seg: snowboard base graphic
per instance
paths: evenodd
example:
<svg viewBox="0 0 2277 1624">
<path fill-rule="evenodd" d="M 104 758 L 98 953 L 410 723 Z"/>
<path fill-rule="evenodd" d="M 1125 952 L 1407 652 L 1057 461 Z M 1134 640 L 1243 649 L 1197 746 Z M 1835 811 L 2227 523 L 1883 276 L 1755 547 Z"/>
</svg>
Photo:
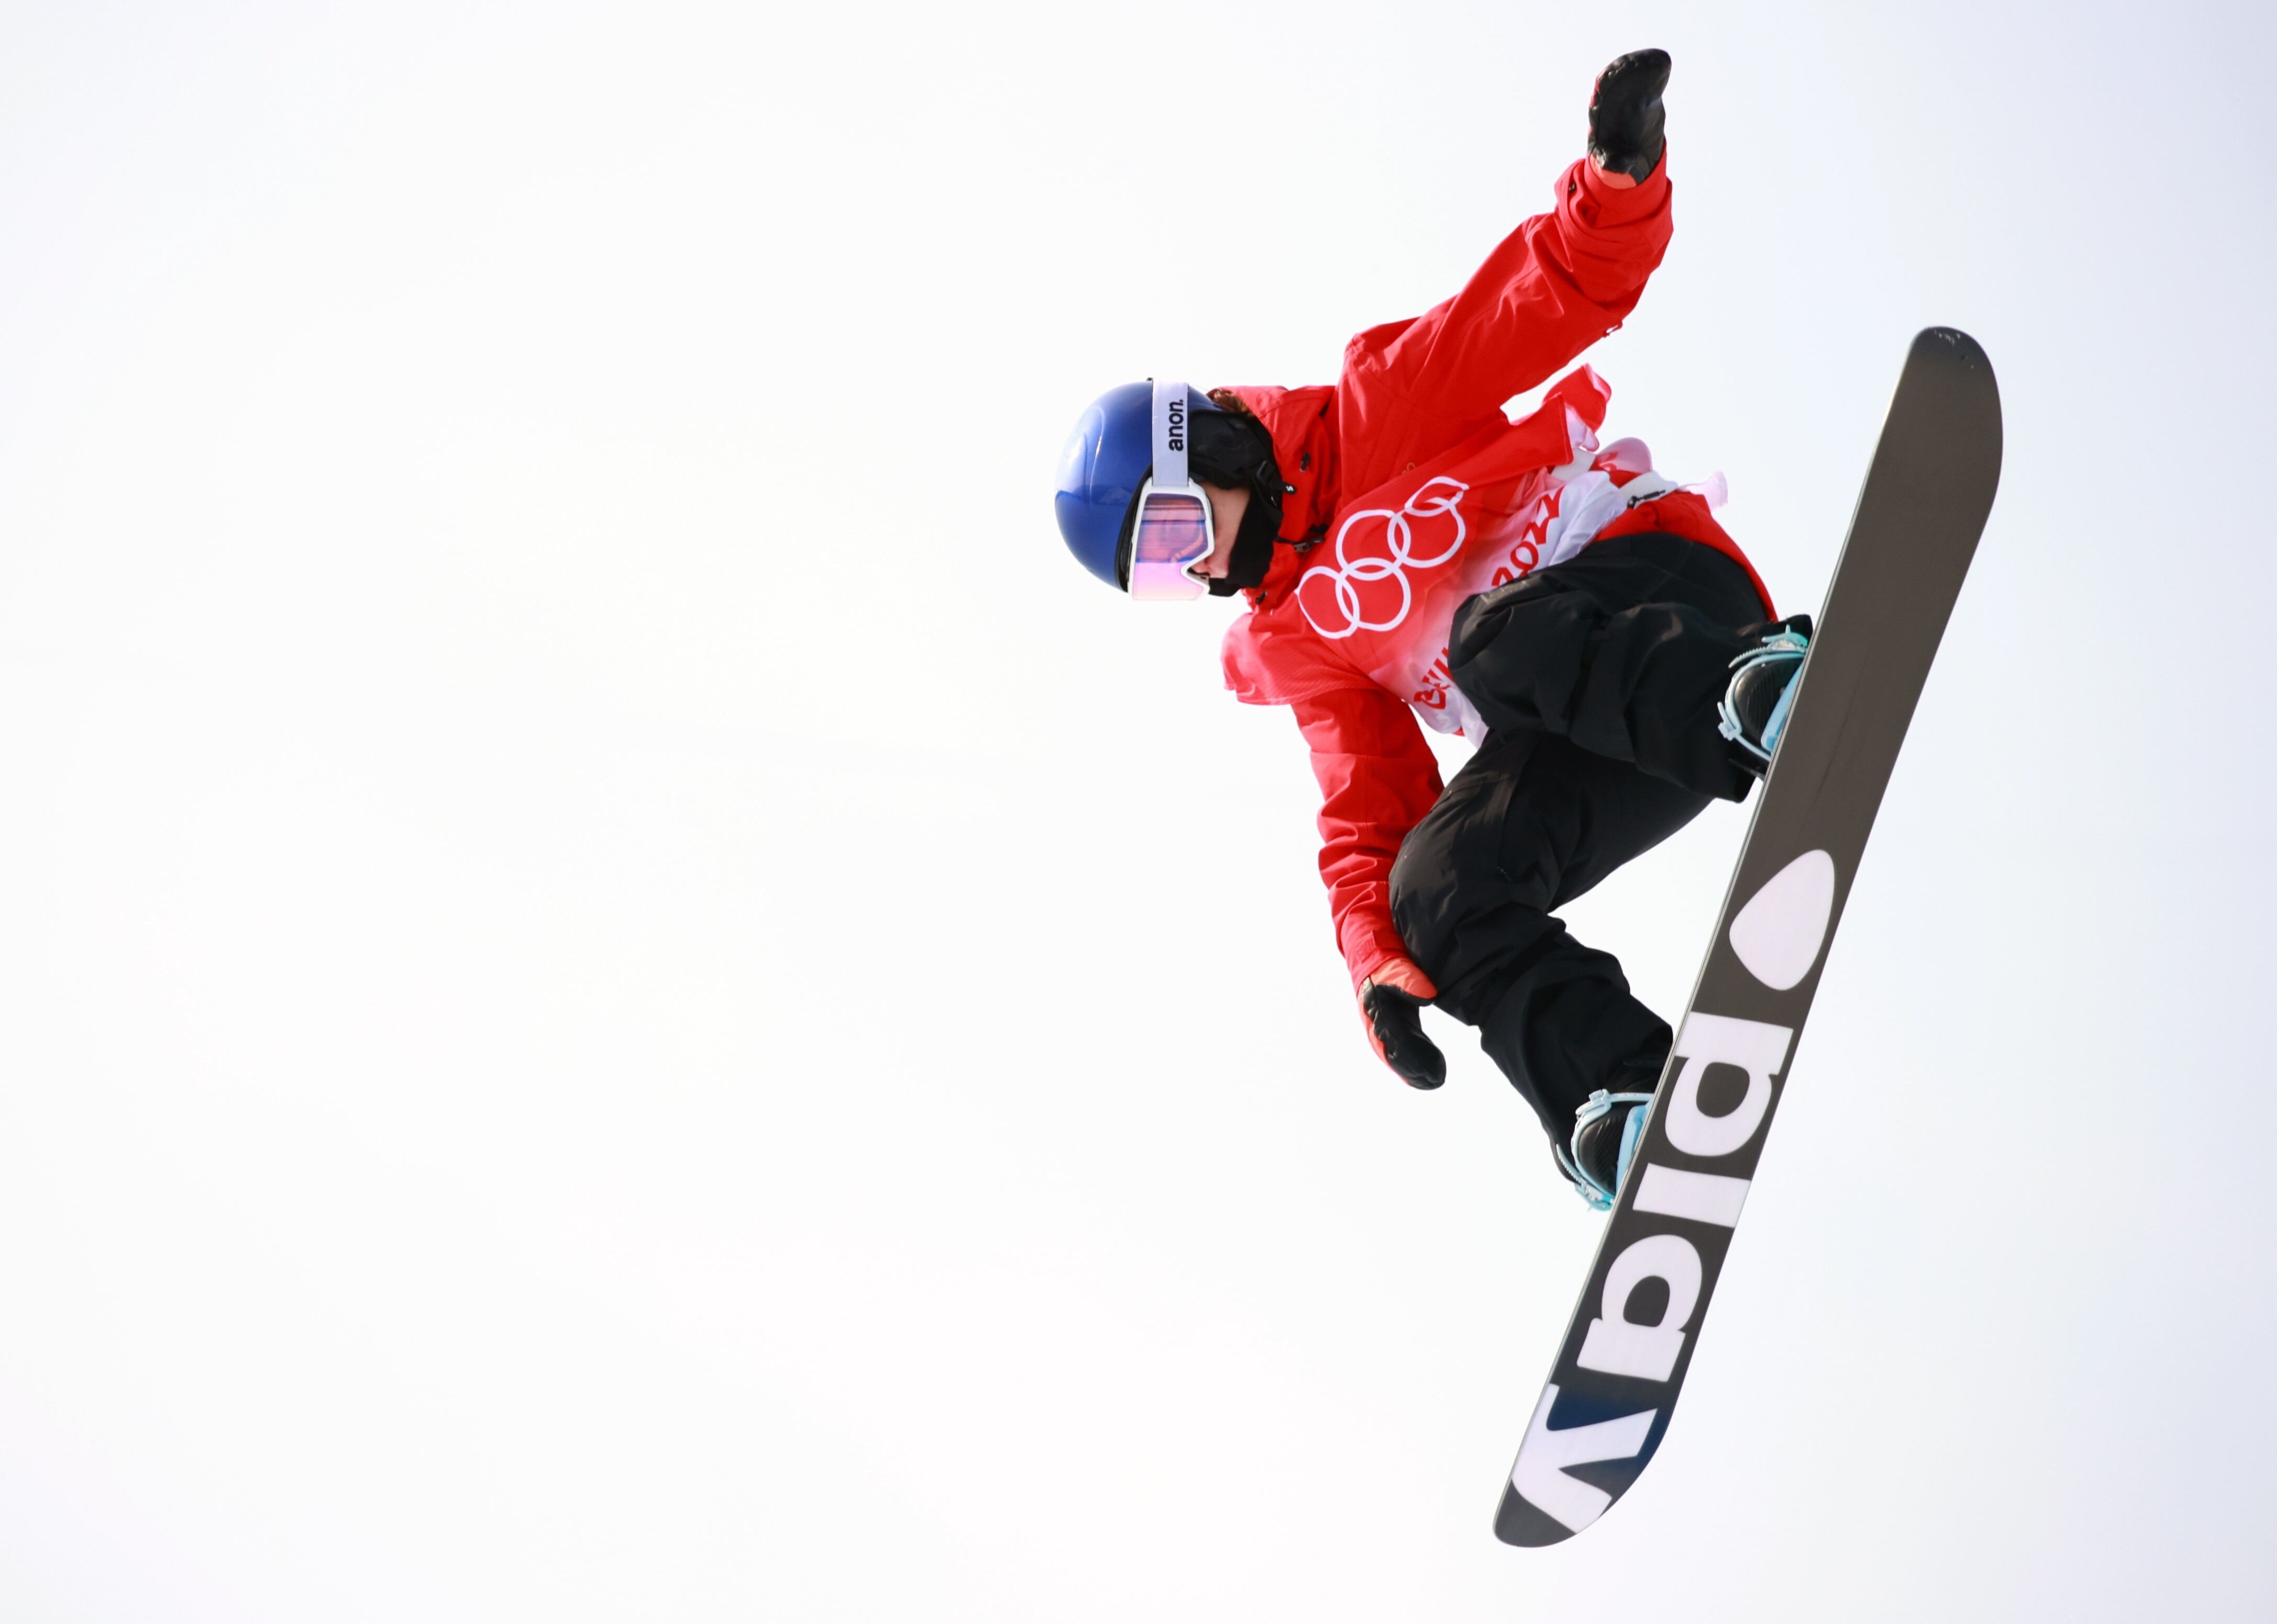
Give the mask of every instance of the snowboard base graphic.
<svg viewBox="0 0 2277 1624">
<path fill-rule="evenodd" d="M 1763 786 L 1705 960 L 1635 1155 L 1555 1365 L 1534 1411 L 1495 1520 L 1497 1537 L 1517 1546 L 1557 1544 L 1589 1525 L 1637 1479 L 1664 1438 L 1817 985 L 1817 979 L 1913 713 L 1995 496 L 2003 441 L 1998 389 L 1984 351 L 1960 331 L 1932 327 L 1913 341 L 1803 667 L 1789 721 Z"/>
</svg>

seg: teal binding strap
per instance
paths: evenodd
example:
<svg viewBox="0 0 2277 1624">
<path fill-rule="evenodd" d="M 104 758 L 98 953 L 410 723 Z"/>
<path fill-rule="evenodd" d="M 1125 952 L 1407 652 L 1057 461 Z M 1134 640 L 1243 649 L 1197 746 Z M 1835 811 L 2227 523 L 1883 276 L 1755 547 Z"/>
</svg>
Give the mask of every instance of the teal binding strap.
<svg viewBox="0 0 2277 1624">
<path fill-rule="evenodd" d="M 1650 1093 L 1627 1092 L 1615 1094 L 1601 1089 L 1594 1092 L 1577 1110 L 1571 1152 L 1565 1147 L 1554 1147 L 1557 1164 L 1593 1210 L 1609 1210 L 1625 1178 L 1642 1129 L 1645 1113 L 1640 1107 L 1649 1105 L 1654 1096 Z M 1580 1159 L 1580 1139 L 1583 1130 L 1624 1105 L 1632 1108 L 1624 1125 L 1613 1187 L 1608 1189 L 1584 1169 Z"/>
<path fill-rule="evenodd" d="M 1809 647 L 1807 635 L 1786 627 L 1766 636 L 1758 647 L 1747 651 L 1729 663 L 1732 675 L 1718 704 L 1718 732 L 1767 766 L 1786 724 L 1797 684 L 1791 674 L 1765 723 L 1761 744 L 1748 738 L 1732 698 L 1742 675 L 1754 667 L 1776 662 L 1793 664 L 1798 672 Z"/>
</svg>

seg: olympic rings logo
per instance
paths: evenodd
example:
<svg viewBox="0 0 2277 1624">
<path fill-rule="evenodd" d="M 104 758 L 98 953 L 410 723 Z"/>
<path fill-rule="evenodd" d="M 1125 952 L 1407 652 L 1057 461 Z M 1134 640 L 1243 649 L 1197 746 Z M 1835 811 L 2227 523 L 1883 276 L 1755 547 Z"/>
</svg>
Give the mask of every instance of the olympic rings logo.
<svg viewBox="0 0 2277 1624">
<path fill-rule="evenodd" d="M 1379 632 L 1392 630 L 1404 622 L 1413 606 L 1413 591 L 1405 570 L 1429 568 L 1451 560 L 1463 546 L 1467 530 L 1458 504 L 1468 485 L 1443 476 L 1427 481 L 1397 510 L 1366 509 L 1349 515 L 1339 528 L 1334 545 L 1336 567 L 1316 566 L 1301 576 L 1297 588 L 1300 610 L 1319 636 L 1340 641 L 1363 630 Z M 1355 525 L 1369 519 L 1382 519 L 1389 555 L 1348 556 L 1345 545 Z M 1414 530 L 1409 521 L 1443 518 L 1452 520 L 1452 536 L 1438 552 L 1428 557 L 1416 557 Z M 1370 620 L 1362 601 L 1362 588 L 1383 581 L 1397 583 L 1398 607 L 1388 619 Z M 1316 577 L 1328 583 L 1340 629 L 1322 625 L 1305 599 Z"/>
</svg>

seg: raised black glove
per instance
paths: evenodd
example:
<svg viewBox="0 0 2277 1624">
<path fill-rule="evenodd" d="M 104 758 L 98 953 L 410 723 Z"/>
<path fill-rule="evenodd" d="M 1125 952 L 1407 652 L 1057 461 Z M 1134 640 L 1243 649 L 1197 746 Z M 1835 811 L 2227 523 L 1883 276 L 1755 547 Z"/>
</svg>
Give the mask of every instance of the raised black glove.
<svg viewBox="0 0 2277 1624">
<path fill-rule="evenodd" d="M 1589 108 L 1589 155 L 1602 169 L 1624 174 L 1641 183 L 1659 164 L 1664 148 L 1664 108 L 1662 98 L 1671 73 L 1672 59 L 1664 50 L 1649 49 L 1624 55 L 1609 65 L 1598 77 Z"/>
</svg>

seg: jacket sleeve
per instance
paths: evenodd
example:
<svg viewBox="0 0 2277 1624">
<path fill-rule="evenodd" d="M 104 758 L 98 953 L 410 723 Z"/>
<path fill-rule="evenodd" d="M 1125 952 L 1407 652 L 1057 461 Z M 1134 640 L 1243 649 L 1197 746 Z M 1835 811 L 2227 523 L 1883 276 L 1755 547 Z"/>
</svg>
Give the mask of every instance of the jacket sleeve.
<svg viewBox="0 0 2277 1624">
<path fill-rule="evenodd" d="M 1372 687 L 1336 689 L 1292 704 L 1323 798 L 1318 821 L 1322 844 L 1319 864 L 1329 894 L 1339 947 L 1356 987 L 1387 960 L 1408 952 L 1391 919 L 1390 873 L 1404 836 L 1428 811 L 1442 789 L 1436 760 L 1410 710 L 1386 691 Z"/>
<path fill-rule="evenodd" d="M 1417 318 L 1367 331 L 1348 346 L 1338 402 L 1346 454 L 1365 443 L 1375 453 L 1348 490 L 1366 490 L 1410 461 L 1422 461 L 1499 408 L 1509 398 L 1534 387 L 1613 329 L 1630 313 L 1665 251 L 1673 228 L 1666 160 L 1641 186 L 1616 190 L 1583 158 L 1560 177 L 1554 210 L 1525 221 L 1496 248 L 1458 294 Z"/>
</svg>

